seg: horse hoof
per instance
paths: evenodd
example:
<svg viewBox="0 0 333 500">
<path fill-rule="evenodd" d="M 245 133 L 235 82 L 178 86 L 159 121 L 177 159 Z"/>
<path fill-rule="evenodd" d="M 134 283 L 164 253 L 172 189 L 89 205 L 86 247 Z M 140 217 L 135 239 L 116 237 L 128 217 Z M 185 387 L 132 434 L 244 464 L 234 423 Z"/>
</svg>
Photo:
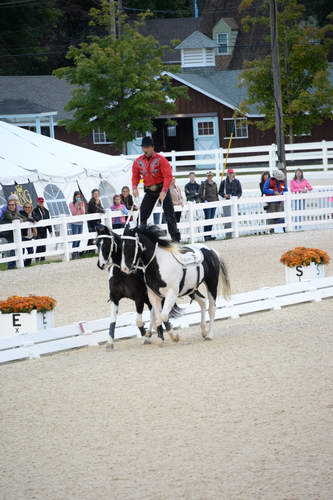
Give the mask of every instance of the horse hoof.
<svg viewBox="0 0 333 500">
<path fill-rule="evenodd" d="M 210 338 L 212 337 L 206 336 L 204 338 L 205 341 L 211 341 L 214 339 Z"/>
<path fill-rule="evenodd" d="M 164 345 L 164 341 L 160 338 L 158 338 L 157 340 L 157 344 L 160 348 L 161 347 Z"/>
<path fill-rule="evenodd" d="M 171 337 L 171 338 L 173 342 L 178 343 L 179 341 L 179 335 L 177 334 L 173 334 Z"/>
<path fill-rule="evenodd" d="M 145 338 L 144 343 L 142 344 L 146 345 L 151 344 L 151 340 L 149 338 Z"/>
<path fill-rule="evenodd" d="M 106 351 L 112 351 L 114 348 L 114 344 L 112 343 L 107 343 L 106 346 Z"/>
<path fill-rule="evenodd" d="M 152 337 L 153 333 L 152 331 L 147 331 L 145 335 L 146 338 L 148 338 Z"/>
</svg>

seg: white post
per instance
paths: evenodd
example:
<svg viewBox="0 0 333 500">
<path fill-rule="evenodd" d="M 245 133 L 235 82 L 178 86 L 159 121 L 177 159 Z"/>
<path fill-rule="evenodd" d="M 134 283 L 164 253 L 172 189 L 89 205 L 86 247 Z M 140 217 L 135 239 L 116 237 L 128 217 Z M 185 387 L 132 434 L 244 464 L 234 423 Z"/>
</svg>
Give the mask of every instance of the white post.
<svg viewBox="0 0 333 500">
<path fill-rule="evenodd" d="M 271 176 L 273 171 L 276 167 L 276 149 L 277 147 L 275 143 L 271 144 L 269 151 L 269 168 L 270 174 Z"/>
<path fill-rule="evenodd" d="M 177 174 L 176 173 L 176 154 L 175 150 L 172 150 L 171 153 L 171 162 L 173 175 Z"/>
<path fill-rule="evenodd" d="M 105 212 L 106 215 L 105 224 L 109 229 L 111 229 L 113 228 L 112 223 L 112 217 L 111 213 L 112 213 L 111 209 L 106 209 Z"/>
<path fill-rule="evenodd" d="M 60 234 L 61 235 L 64 247 L 64 258 L 66 262 L 70 262 L 70 249 L 69 247 L 70 243 L 68 240 L 68 235 L 66 217 L 65 215 L 61 215 Z"/>
<path fill-rule="evenodd" d="M 293 228 L 292 219 L 292 206 L 291 193 L 289 192 L 285 192 L 284 195 L 285 200 L 284 203 L 284 207 L 286 226 L 286 230 L 287 232 L 291 232 Z"/>
<path fill-rule="evenodd" d="M 55 137 L 54 130 L 54 124 L 53 115 L 50 115 L 49 118 L 49 125 L 50 137 L 53 138 Z"/>
<path fill-rule="evenodd" d="M 22 241 L 21 230 L 20 228 L 21 224 L 19 220 L 15 220 L 12 222 L 13 228 L 13 242 L 15 243 L 16 247 L 16 251 L 17 267 L 19 268 L 23 268 L 24 266 L 24 261 L 23 252 Z"/>
<path fill-rule="evenodd" d="M 326 171 L 328 170 L 328 155 L 327 142 L 324 140 L 321 141 L 322 147 L 322 158 L 323 170 Z"/>
<path fill-rule="evenodd" d="M 220 169 L 220 149 L 216 149 L 214 153 L 215 161 L 215 168 L 216 178 L 219 179 Z"/>
<path fill-rule="evenodd" d="M 232 198 L 231 212 L 232 216 L 232 225 L 234 229 L 234 237 L 237 238 L 239 237 L 239 228 L 238 209 L 238 205 L 239 199 L 237 198 Z"/>
<path fill-rule="evenodd" d="M 189 202 L 189 221 L 190 237 L 190 241 L 192 245 L 195 241 L 194 221 L 194 211 L 195 203 L 191 202 Z"/>
<path fill-rule="evenodd" d="M 41 127 L 40 118 L 38 117 L 36 117 L 35 121 L 36 133 L 41 134 Z"/>
</svg>

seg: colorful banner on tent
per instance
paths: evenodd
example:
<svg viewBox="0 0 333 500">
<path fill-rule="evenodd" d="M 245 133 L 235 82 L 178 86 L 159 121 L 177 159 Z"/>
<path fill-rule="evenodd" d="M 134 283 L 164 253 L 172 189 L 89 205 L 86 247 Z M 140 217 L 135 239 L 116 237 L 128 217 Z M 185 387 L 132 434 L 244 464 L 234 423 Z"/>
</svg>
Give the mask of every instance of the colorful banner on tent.
<svg viewBox="0 0 333 500">
<path fill-rule="evenodd" d="M 37 194 L 33 182 L 27 182 L 29 183 L 19 184 L 5 185 L 1 184 L 4 196 L 7 200 L 11 193 L 17 195 L 19 200 L 19 205 L 23 206 L 25 202 L 26 203 L 31 203 L 36 206 L 37 202 Z"/>
</svg>

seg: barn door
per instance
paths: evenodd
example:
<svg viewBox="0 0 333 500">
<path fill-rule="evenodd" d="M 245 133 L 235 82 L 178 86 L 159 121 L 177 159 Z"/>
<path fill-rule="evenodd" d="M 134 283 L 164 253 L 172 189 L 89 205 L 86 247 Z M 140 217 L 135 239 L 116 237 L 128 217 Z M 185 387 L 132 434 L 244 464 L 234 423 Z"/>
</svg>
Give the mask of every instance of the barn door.
<svg viewBox="0 0 333 500">
<path fill-rule="evenodd" d="M 201 117 L 199 118 L 193 118 L 192 121 L 193 127 L 194 149 L 197 150 L 209 150 L 216 149 L 220 147 L 219 136 L 218 117 Z M 215 164 L 216 163 L 208 163 L 203 165 L 197 165 L 197 168 L 206 169 L 213 169 Z M 210 160 L 214 158 L 213 155 L 200 155 L 195 158 L 201 160 L 205 159 Z"/>
</svg>

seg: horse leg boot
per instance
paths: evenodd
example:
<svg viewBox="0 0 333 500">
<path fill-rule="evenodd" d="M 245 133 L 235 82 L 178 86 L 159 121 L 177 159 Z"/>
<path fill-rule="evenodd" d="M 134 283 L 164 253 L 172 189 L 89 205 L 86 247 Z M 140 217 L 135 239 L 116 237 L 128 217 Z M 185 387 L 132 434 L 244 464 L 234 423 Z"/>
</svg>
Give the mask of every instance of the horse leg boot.
<svg viewBox="0 0 333 500">
<path fill-rule="evenodd" d="M 141 336 L 145 336 L 146 334 L 146 330 L 144 326 L 144 323 L 142 319 L 142 315 L 144 306 L 144 303 L 136 301 L 136 309 L 137 313 L 136 320 L 136 324 L 139 330 L 140 330 Z"/>
<path fill-rule="evenodd" d="M 169 323 L 169 318 L 170 312 L 176 301 L 177 295 L 173 290 L 169 290 L 165 298 L 162 310 L 161 317 L 161 318 L 165 325 L 168 333 L 170 337 L 173 342 L 178 342 L 179 340 L 179 335 L 174 333 L 170 321 Z"/>
<path fill-rule="evenodd" d="M 111 304 L 111 320 L 109 328 L 109 339 L 107 342 L 106 346 L 106 350 L 112 350 L 114 347 L 114 338 L 116 323 L 117 316 L 118 312 L 118 308 L 119 304 L 112 301 Z"/>
</svg>

